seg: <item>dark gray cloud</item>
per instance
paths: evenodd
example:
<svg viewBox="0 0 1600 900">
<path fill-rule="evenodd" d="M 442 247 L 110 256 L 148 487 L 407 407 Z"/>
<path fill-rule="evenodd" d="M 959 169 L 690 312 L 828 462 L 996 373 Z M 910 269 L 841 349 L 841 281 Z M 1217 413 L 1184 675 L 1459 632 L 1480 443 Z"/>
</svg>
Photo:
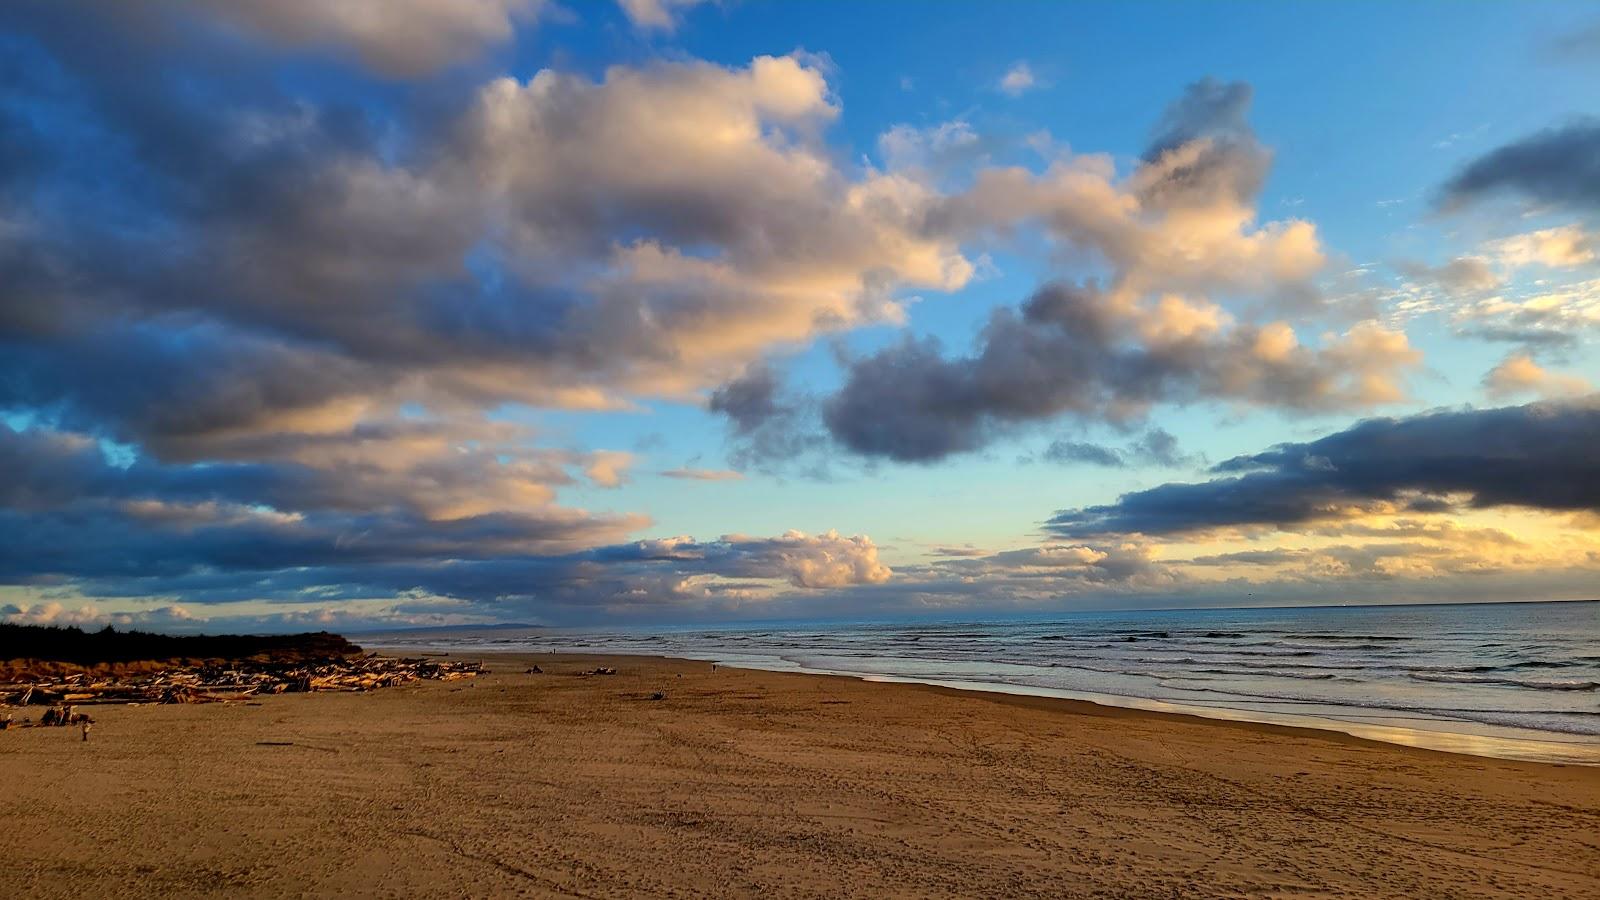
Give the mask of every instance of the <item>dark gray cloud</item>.
<svg viewBox="0 0 1600 900">
<path fill-rule="evenodd" d="M 1180 452 L 1176 437 L 1164 429 L 1150 428 L 1136 440 L 1124 448 L 1116 448 L 1093 443 L 1060 439 L 1051 442 L 1040 455 L 1045 461 L 1063 464 L 1082 464 L 1121 469 L 1130 465 L 1148 465 L 1172 467 L 1188 464 L 1195 459 Z"/>
<path fill-rule="evenodd" d="M 1435 267 L 1419 262 L 1406 260 L 1396 261 L 1395 268 L 1409 278 L 1435 284 L 1446 291 L 1452 293 L 1490 290 L 1500 285 L 1501 279 L 1489 266 L 1486 260 L 1476 257 L 1460 257 Z"/>
<path fill-rule="evenodd" d="M 1052 285 L 1040 289 L 1017 310 L 997 309 L 979 335 L 977 351 L 967 356 L 946 356 L 936 339 L 908 339 L 848 364 L 844 386 L 823 402 L 823 419 L 833 438 L 853 453 L 910 462 L 930 462 L 980 448 L 1013 428 L 1070 413 L 1086 419 L 1119 422 L 1137 420 L 1155 403 L 1229 399 L 1296 410 L 1332 409 L 1390 399 L 1388 379 L 1415 357 L 1403 339 L 1374 330 L 1346 344 L 1314 350 L 1298 346 L 1286 329 L 1192 327 L 1193 308 L 1130 308 L 1092 285 Z"/>
<path fill-rule="evenodd" d="M 1552 55 L 1558 59 L 1577 61 L 1589 61 L 1600 60 L 1600 21 L 1564 35 L 1549 43 L 1548 47 Z"/>
<path fill-rule="evenodd" d="M 1554 350 L 1568 350 L 1576 346 L 1580 340 L 1578 335 L 1572 332 L 1555 330 L 1550 328 L 1489 325 L 1474 325 L 1456 329 L 1455 335 L 1493 342 L 1521 344 L 1528 348 Z"/>
<path fill-rule="evenodd" d="M 715 389 L 708 398 L 707 410 L 726 417 L 729 424 L 731 444 L 730 460 L 737 468 L 771 472 L 780 471 L 799 460 L 817 455 L 826 446 L 826 438 L 816 426 L 815 398 L 795 394 L 785 388 L 781 376 L 770 366 L 757 363 L 737 378 Z M 804 467 L 805 473 L 820 478 L 827 476 L 826 460 L 811 460 Z"/>
<path fill-rule="evenodd" d="M 710 394 L 707 405 L 709 410 L 726 416 L 736 433 L 748 434 L 762 427 L 767 423 L 790 413 L 792 407 L 779 401 L 780 383 L 777 374 L 768 366 L 758 365 L 752 367 L 740 377 L 717 388 Z"/>
<path fill-rule="evenodd" d="M 1127 453 L 1140 462 L 1171 467 L 1189 464 L 1196 458 L 1181 452 L 1176 436 L 1161 428 L 1149 428 L 1141 437 L 1128 448 Z"/>
<path fill-rule="evenodd" d="M 1440 204 L 1447 210 L 1457 209 L 1473 202 L 1498 194 L 1509 194 L 1539 205 L 1572 209 L 1584 212 L 1600 211 L 1600 120 L 1585 118 L 1561 126 L 1553 127 L 1500 147 L 1468 163 L 1440 189 Z"/>
<path fill-rule="evenodd" d="M 1106 534 L 1171 534 L 1227 527 L 1262 526 L 1292 529 L 1383 504 L 1418 513 L 1442 512 L 1462 507 L 1518 506 L 1553 511 L 1600 511 L 1600 456 L 1593 451 L 1600 442 L 1600 394 L 1581 399 L 1482 410 L 1438 411 L 1400 419 L 1371 419 L 1313 442 L 1280 445 L 1263 453 L 1231 459 L 1213 467 L 1214 479 L 1202 483 L 1170 484 L 1123 495 L 1113 504 L 1060 511 L 1046 523 L 1049 531 L 1067 537 Z"/>
<path fill-rule="evenodd" d="M 1060 464 L 1081 464 L 1113 468 L 1122 468 L 1128 464 L 1121 452 L 1114 448 L 1087 442 L 1070 441 L 1058 439 L 1050 444 L 1041 455 L 1044 460 Z"/>
<path fill-rule="evenodd" d="M 1258 140 L 1247 119 L 1254 91 L 1246 82 L 1227 83 L 1208 77 L 1189 86 L 1183 95 L 1165 110 L 1142 157 L 1151 170 L 1162 173 L 1142 187 L 1142 199 L 1156 208 L 1214 204 L 1220 200 L 1243 203 L 1258 197 L 1271 165 L 1272 155 Z"/>
</svg>

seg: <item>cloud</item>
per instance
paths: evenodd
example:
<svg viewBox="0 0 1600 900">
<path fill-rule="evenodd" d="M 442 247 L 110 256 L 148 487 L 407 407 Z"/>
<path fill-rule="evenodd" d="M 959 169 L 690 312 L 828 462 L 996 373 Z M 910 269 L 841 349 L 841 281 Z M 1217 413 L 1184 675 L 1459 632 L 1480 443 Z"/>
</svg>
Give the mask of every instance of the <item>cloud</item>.
<svg viewBox="0 0 1600 900">
<path fill-rule="evenodd" d="M 0 620 L 12 624 L 59 626 L 80 626 L 110 624 L 117 626 L 164 630 L 179 628 L 200 618 L 182 606 L 172 605 L 129 611 L 106 612 L 94 604 L 84 604 L 74 607 L 51 601 L 23 607 L 11 603 L 0 607 Z"/>
<path fill-rule="evenodd" d="M 131 603 L 152 621 L 192 622 L 180 610 L 239 608 L 238 622 L 465 621 L 526 616 L 557 621 L 862 609 L 858 604 L 1043 603 L 1077 590 L 1124 596 L 1171 589 L 1185 578 L 1145 540 L 1080 538 L 890 570 L 870 538 L 832 533 L 633 540 L 652 525 L 642 513 L 575 508 L 562 494 L 576 486 L 621 487 L 647 460 L 622 451 L 554 446 L 532 409 L 637 410 L 660 401 L 703 404 L 730 424 L 732 467 L 762 467 L 844 446 L 862 460 L 933 461 L 1057 419 L 1130 429 L 1160 404 L 1213 403 L 1298 412 L 1362 409 L 1402 397 L 1417 355 L 1402 336 L 1370 321 L 1318 333 L 1333 300 L 1318 287 L 1328 257 L 1310 221 L 1264 221 L 1257 206 L 1273 157 L 1247 123 L 1251 88 L 1208 79 L 1193 85 L 1162 114 L 1138 160 L 1071 152 L 1048 136 L 1028 138 L 1030 167 L 995 164 L 1011 150 L 963 120 L 886 131 L 874 161 L 833 142 L 844 109 L 825 60 L 799 52 L 720 65 L 679 56 L 600 70 L 552 68 L 485 80 L 474 62 L 508 49 L 549 4 L 503 0 L 162 3 L 138 14 L 65 1 L 25 4 L 6 20 L 7 76 L 0 116 L 0 376 L 0 576 L 13 616 L 91 620 Z M 913 334 L 865 356 L 840 352 L 843 385 L 827 396 L 787 388 L 773 365 L 819 340 L 869 326 L 902 326 L 917 295 L 966 287 L 995 248 L 1048 256 L 1048 269 L 1073 272 L 990 316 L 971 346 L 947 348 Z M 1585 300 L 1552 291 L 1461 320 L 1552 333 L 1588 321 Z M 1485 255 L 1495 265 L 1581 265 L 1592 246 L 1582 227 L 1538 233 Z M 1188 465 L 1167 433 L 1153 428 L 1102 455 L 1129 465 Z M 671 30 L 688 3 L 625 3 L 637 28 Z M 734 479 L 734 469 L 658 469 L 663 478 Z"/>
<path fill-rule="evenodd" d="M 1165 109 L 1153 132 L 1150 143 L 1143 155 L 1145 160 L 1152 162 L 1172 151 L 1199 140 L 1216 140 L 1254 142 L 1253 131 L 1248 123 L 1248 113 L 1253 100 L 1253 89 L 1244 82 L 1225 83 L 1209 76 L 1186 87 L 1184 95 Z"/>
<path fill-rule="evenodd" d="M 968 189 L 939 198 L 927 207 L 927 229 L 963 242 L 1010 235 L 1035 224 L 1063 255 L 1090 253 L 1109 270 L 1107 281 L 1046 285 L 1018 308 L 994 311 L 969 355 L 948 355 L 938 340 L 909 336 L 871 355 L 845 359 L 845 384 L 816 407 L 831 439 L 861 457 L 926 463 L 977 450 L 1021 427 L 1062 416 L 1124 424 L 1140 419 L 1156 404 L 1223 401 L 1307 412 L 1363 408 L 1404 399 L 1402 377 L 1420 358 L 1403 335 L 1370 321 L 1322 338 L 1320 346 L 1305 345 L 1286 322 L 1244 323 L 1210 296 L 1252 298 L 1245 315 L 1284 305 L 1305 313 L 1322 302 L 1312 280 L 1326 262 L 1312 225 L 1298 221 L 1256 225 L 1254 205 L 1272 158 L 1244 119 L 1252 96 L 1248 86 L 1204 80 L 1193 85 L 1164 112 L 1138 165 L 1123 178 L 1105 156 L 1060 157 L 1039 175 L 1021 168 L 981 167 Z M 783 420 L 765 447 L 780 452 L 808 431 L 795 403 L 776 417 L 747 402 L 731 421 L 740 436 L 763 434 L 757 424 Z M 719 399 L 711 409 L 732 413 Z M 762 380 L 765 397 L 777 388 Z"/>
<path fill-rule="evenodd" d="M 740 480 L 744 477 L 742 473 L 736 471 L 723 469 L 681 468 L 662 470 L 659 474 L 664 477 L 682 480 L 711 481 L 727 481 Z"/>
<path fill-rule="evenodd" d="M 928 224 L 939 231 L 964 238 L 1012 236 L 1028 225 L 1042 228 L 1044 238 L 1063 259 L 1099 261 L 1111 272 L 1113 293 L 1133 295 L 1161 292 L 1249 294 L 1263 307 L 1283 306 L 1305 314 L 1323 302 L 1311 282 L 1326 262 L 1314 225 L 1299 219 L 1257 224 L 1255 205 L 1273 157 L 1243 119 L 1252 92 L 1243 84 L 1225 85 L 1209 79 L 1195 84 L 1163 113 L 1145 153 L 1133 170 L 1120 177 L 1111 158 L 1097 155 L 1057 156 L 1041 174 L 1017 166 L 980 169 L 969 188 L 938 200 L 928 211 Z"/>
<path fill-rule="evenodd" d="M 1597 257 L 1597 242 L 1594 236 L 1577 224 L 1554 228 L 1544 229 L 1500 239 L 1489 244 L 1489 248 L 1507 265 L 1518 266 L 1537 264 L 1553 268 L 1568 268 L 1593 262 Z"/>
<path fill-rule="evenodd" d="M 1083 419 L 1122 422 L 1137 420 L 1155 403 L 1224 400 L 1305 411 L 1358 408 L 1401 398 L 1396 376 L 1418 360 L 1402 334 L 1364 324 L 1316 349 L 1302 346 L 1286 323 L 1259 327 L 1230 325 L 1216 307 L 1194 305 L 1169 295 L 1153 305 L 1130 305 L 1090 286 L 1051 285 L 1038 291 L 1018 312 L 1004 308 L 992 314 L 973 355 L 947 358 L 936 341 L 909 339 L 849 363 L 845 384 L 823 404 L 823 420 L 834 439 L 857 454 L 923 463 L 979 449 L 1009 428 L 1070 413 Z"/>
<path fill-rule="evenodd" d="M 504 616 L 507 609 L 582 620 L 611 609 L 708 602 L 736 591 L 744 602 L 761 602 L 786 589 L 811 590 L 885 582 L 893 575 L 869 537 L 792 531 L 770 538 L 735 535 L 702 543 L 687 537 L 614 543 L 647 523 L 638 517 L 594 514 L 554 506 L 542 489 L 517 504 L 506 496 L 518 480 L 485 485 L 456 475 L 480 475 L 483 465 L 460 467 L 453 446 L 440 455 L 388 439 L 362 449 L 343 442 L 325 448 L 343 462 L 316 469 L 289 462 L 181 465 L 136 461 L 125 468 L 109 463 L 97 441 L 70 433 L 0 428 L 0 462 L 9 474 L 0 492 L 0 584 L 66 589 L 85 597 L 165 597 L 202 605 L 247 601 L 297 603 L 419 594 L 466 603 L 483 616 Z M 512 465 L 513 477 L 536 474 Z M 538 474 L 547 479 L 565 477 L 557 470 Z"/>
<path fill-rule="evenodd" d="M 250 460 L 162 463 L 140 458 L 125 466 L 111 463 L 98 441 L 80 433 L 0 428 L 0 458 L 14 475 L 0 493 L 0 514 L 16 555 L 6 558 L 21 571 L 39 574 L 38 565 L 106 566 L 183 565 L 178 546 L 161 549 L 170 528 L 192 534 L 196 566 L 245 555 L 278 566 L 310 566 L 345 559 L 364 561 L 446 556 L 476 559 L 502 553 L 561 553 L 620 537 L 649 523 L 639 515 L 596 515 L 555 505 L 555 487 L 572 481 L 566 467 L 591 466 L 592 455 L 525 447 L 516 434 L 479 433 L 459 424 L 429 424 L 368 427 L 313 443 L 294 441 L 277 453 L 252 452 Z"/>
<path fill-rule="evenodd" d="M 924 234 L 919 222 L 932 193 L 906 178 L 840 171 L 821 137 L 839 111 L 821 70 L 801 57 L 761 57 L 740 68 L 690 62 L 611 68 L 600 81 L 549 71 L 480 85 L 459 99 L 462 112 L 374 122 L 370 115 L 275 94 L 266 60 L 243 51 L 224 61 L 199 32 L 158 48 L 124 40 L 117 17 L 92 18 L 74 31 L 54 9 L 20 21 L 37 73 L 60 66 L 82 90 L 62 92 L 36 78 L 17 83 L 14 107 L 81 122 L 84 132 L 117 136 L 32 155 L 26 195 L 0 190 L 0 222 L 20 222 L 0 248 L 0 404 L 48 408 L 70 428 L 91 429 L 164 457 L 192 459 L 247 434 L 322 434 L 392 417 L 408 403 L 462 418 L 512 404 L 622 409 L 641 395 L 686 399 L 725 381 L 768 352 L 851 327 L 901 318 L 901 288 L 958 288 L 972 273 L 954 239 Z M 129 93 L 129 71 L 171 72 Z M 194 82 L 227 102 L 198 102 L 184 86 Z M 96 189 L 109 172 L 126 192 Z"/>
<path fill-rule="evenodd" d="M 1585 379 L 1550 372 L 1537 364 L 1531 357 L 1524 353 L 1514 353 L 1509 355 L 1486 374 L 1483 384 L 1490 397 L 1501 398 L 1530 393 L 1546 397 L 1574 397 L 1592 392 L 1594 388 Z"/>
<path fill-rule="evenodd" d="M 879 135 L 878 148 L 886 166 L 891 171 L 936 174 L 960 165 L 984 161 L 991 144 L 965 120 L 955 119 L 924 128 L 898 123 Z"/>
<path fill-rule="evenodd" d="M 1439 267 L 1431 267 L 1425 264 L 1411 261 L 1396 262 L 1396 268 L 1408 278 L 1430 283 L 1452 294 L 1492 290 L 1501 285 L 1502 280 L 1490 267 L 1487 260 L 1474 256 L 1456 257 Z"/>
<path fill-rule="evenodd" d="M 56 63 L 83 83 L 77 93 L 23 80 L 15 98 L 117 138 L 40 156 L 25 223 L 0 250 L 7 288 L 0 305 L 0 342 L 24 352 L 20 378 L 0 380 L 82 416 L 145 412 L 126 377 L 96 387 L 59 362 L 111 347 L 125 366 L 171 376 L 200 407 L 214 410 L 214 429 L 281 428 L 285 419 L 316 419 L 322 428 L 407 402 L 478 410 L 509 402 L 586 408 L 627 406 L 639 393 L 680 399 L 725 380 L 767 352 L 862 324 L 898 320 L 901 288 L 959 288 L 972 271 L 953 239 L 923 235 L 920 214 L 932 194 L 907 178 L 840 170 L 821 136 L 839 112 L 821 69 L 802 57 L 762 57 L 732 69 L 694 61 L 611 68 L 600 81 L 550 71 L 483 84 L 430 118 L 398 111 L 391 121 L 273 93 L 267 59 L 219 60 L 209 45 L 152 48 L 133 43 L 97 56 L 96 46 L 120 46 L 114 19 L 92 19 L 81 34 L 40 15 L 31 46 L 41 71 Z M 123 88 L 130 71 L 147 67 L 173 71 L 134 95 Z M 89 189 L 105 171 L 138 188 L 120 194 Z M 181 86 L 197 81 L 228 102 L 197 102 Z M 224 380 L 188 377 L 206 359 L 222 365 Z M 128 217 L 162 225 L 154 230 L 113 226 Z"/>
<path fill-rule="evenodd" d="M 256 0 L 240 3 L 229 0 L 201 0 L 185 7 L 203 10 L 218 21 L 255 32 L 283 45 L 322 48 L 349 48 L 364 64 L 393 77 L 422 75 L 470 59 L 487 47 L 510 42 L 518 24 L 532 23 L 546 4 L 543 0 Z"/>
<path fill-rule="evenodd" d="M 1215 479 L 1201 483 L 1169 484 L 1123 495 L 1113 504 L 1060 511 L 1047 522 L 1047 530 L 1067 538 L 1109 534 L 1172 535 L 1242 527 L 1296 529 L 1320 522 L 1336 522 L 1380 511 L 1476 509 L 1518 507 L 1547 511 L 1600 511 L 1600 460 L 1591 450 L 1600 436 L 1600 394 L 1584 398 L 1493 409 L 1431 412 L 1400 419 L 1372 419 L 1309 443 L 1284 444 L 1259 454 L 1234 458 L 1214 467 Z"/>
<path fill-rule="evenodd" d="M 957 558 L 938 561 L 920 574 L 1011 582 L 1014 587 L 1032 583 L 1033 589 L 1052 590 L 1070 589 L 1073 584 L 1098 586 L 1140 584 L 1147 587 L 1172 582 L 1173 575 L 1152 559 L 1150 546 L 1133 542 L 1096 545 L 1053 543 L 1004 551 L 974 558 Z M 918 572 L 911 572 L 908 577 L 915 578 Z"/>
<path fill-rule="evenodd" d="M 1600 209 L 1600 120 L 1580 119 L 1568 124 L 1547 129 L 1498 148 L 1468 163 L 1442 187 L 1438 203 L 1448 212 L 1497 194 L 1511 194 L 1538 205 L 1592 212 Z"/>
<path fill-rule="evenodd" d="M 1152 465 L 1170 467 L 1189 464 L 1194 458 L 1180 453 L 1176 437 L 1162 428 L 1149 428 L 1138 440 L 1125 448 L 1119 449 L 1096 444 L 1059 439 L 1052 442 L 1041 454 L 1045 461 L 1063 464 L 1084 464 L 1110 468 L 1122 468 L 1132 465 Z"/>
<path fill-rule="evenodd" d="M 1057 440 L 1051 443 L 1042 454 L 1043 458 L 1048 461 L 1061 464 L 1082 464 L 1112 468 L 1126 467 L 1127 462 L 1121 453 L 1115 449 L 1092 443 Z"/>
<path fill-rule="evenodd" d="M 591 622 L 611 610 L 760 604 L 788 592 L 883 582 L 892 575 L 868 538 L 794 533 L 678 545 L 670 559 L 619 550 L 650 518 L 566 507 L 558 495 L 570 485 L 622 486 L 636 460 L 622 451 L 554 449 L 535 430 L 514 425 L 523 405 L 628 408 L 641 396 L 687 399 L 749 371 L 767 353 L 862 324 L 899 320 L 901 290 L 958 288 L 972 273 L 955 240 L 921 227 L 932 190 L 902 176 L 842 168 L 824 136 L 840 112 L 820 65 L 810 56 L 762 57 L 731 67 L 691 61 L 613 67 L 596 79 L 552 71 L 472 85 L 467 74 L 434 82 L 428 102 L 344 107 L 339 90 L 297 97 L 279 75 L 285 47 L 348 50 L 390 76 L 457 64 L 495 41 L 495 19 L 525 6 L 484 1 L 480 31 L 431 19 L 434 34 L 405 34 L 406 21 L 358 21 L 361 4 L 283 4 L 214 12 L 148 35 L 129 16 L 77 16 L 70 4 L 30 6 L 7 24 L 21 64 L 0 108 L 0 351 L 0 456 L 0 585 L 115 601 L 152 596 L 203 604 L 275 604 L 301 610 L 411 608 L 419 617 L 500 616 L 501 607 Z M 468 4 L 437 4 L 428 15 L 464 14 Z M 711 479 L 732 473 L 684 469 L 673 474 Z M 37 122 L 71 123 L 45 136 Z"/>
<path fill-rule="evenodd" d="M 1600 59 L 1600 23 L 1594 23 L 1562 36 L 1549 44 L 1549 50 L 1556 58 L 1577 61 L 1584 61 Z"/>
<path fill-rule="evenodd" d="M 731 458 L 735 466 L 772 469 L 821 449 L 826 439 L 816 431 L 810 398 L 792 396 L 785 391 L 778 375 L 770 366 L 758 364 L 711 392 L 707 402 L 708 411 L 727 417 L 734 446 Z"/>
<path fill-rule="evenodd" d="M 1037 81 L 1031 66 L 1025 61 L 1018 61 L 1005 72 L 998 83 L 998 89 L 1014 98 L 1037 86 Z"/>
<path fill-rule="evenodd" d="M 733 553 L 745 555 L 750 572 L 760 577 L 763 572 L 777 571 L 798 588 L 830 588 L 858 584 L 874 584 L 888 581 L 893 572 L 878 560 L 876 546 L 866 536 L 842 537 L 835 531 L 813 536 L 791 530 L 778 538 L 762 540 L 734 537 L 724 538 L 723 543 L 731 547 Z"/>
<path fill-rule="evenodd" d="M 619 451 L 601 451 L 590 452 L 587 466 L 584 471 L 585 475 L 597 486 L 605 488 L 617 488 L 625 484 L 628 479 L 626 470 L 636 461 L 631 453 Z"/>
<path fill-rule="evenodd" d="M 1576 346 L 1579 342 L 1578 336 L 1567 332 L 1543 328 L 1488 325 L 1486 326 L 1470 326 L 1457 329 L 1455 333 L 1459 336 L 1494 342 L 1517 343 L 1536 349 L 1546 349 L 1565 350 Z"/>
<path fill-rule="evenodd" d="M 643 30 L 675 31 L 684 12 L 707 0 L 618 0 L 618 4 L 631 24 L 636 28 Z"/>
<path fill-rule="evenodd" d="M 1450 310 L 1452 323 L 1457 334 L 1491 340 L 1519 342 L 1534 350 L 1550 351 L 1577 346 L 1586 332 L 1600 326 L 1600 279 L 1572 280 L 1564 283 L 1541 280 L 1519 289 L 1508 289 L 1473 299 Z"/>
</svg>

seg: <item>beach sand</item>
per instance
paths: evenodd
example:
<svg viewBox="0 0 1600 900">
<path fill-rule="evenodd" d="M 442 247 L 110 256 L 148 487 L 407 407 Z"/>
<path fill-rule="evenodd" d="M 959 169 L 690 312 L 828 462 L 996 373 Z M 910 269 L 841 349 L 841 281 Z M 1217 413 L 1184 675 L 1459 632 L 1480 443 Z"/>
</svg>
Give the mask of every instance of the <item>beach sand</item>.
<svg viewBox="0 0 1600 900">
<path fill-rule="evenodd" d="M 1600 769 L 1479 759 L 1377 744 L 1332 734 L 1207 721 L 1096 706 L 822 676 L 732 670 L 675 660 L 538 655 L 490 658 L 492 673 L 473 682 L 423 683 L 362 694 L 282 695 L 251 704 L 93 708 L 98 723 L 85 744 L 75 728 L 0 731 L 1 897 L 286 896 L 1117 896 L 1600 897 Z M 576 677 L 595 664 L 617 667 L 616 676 Z"/>
</svg>

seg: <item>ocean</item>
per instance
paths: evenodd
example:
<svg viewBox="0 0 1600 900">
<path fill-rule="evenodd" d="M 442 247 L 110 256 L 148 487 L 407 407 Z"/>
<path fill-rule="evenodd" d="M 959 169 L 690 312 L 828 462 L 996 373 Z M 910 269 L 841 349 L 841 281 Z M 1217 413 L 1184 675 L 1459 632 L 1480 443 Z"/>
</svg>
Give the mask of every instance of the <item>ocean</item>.
<svg viewBox="0 0 1600 900">
<path fill-rule="evenodd" d="M 675 656 L 761 669 L 826 673 L 972 689 L 1080 699 L 1110 705 L 1333 730 L 1393 743 L 1506 758 L 1600 765 L 1600 603 L 1573 602 L 1066 613 L 1000 621 L 843 622 L 589 630 L 555 629 L 396 632 L 368 643 L 441 652 L 586 652 Z"/>
</svg>

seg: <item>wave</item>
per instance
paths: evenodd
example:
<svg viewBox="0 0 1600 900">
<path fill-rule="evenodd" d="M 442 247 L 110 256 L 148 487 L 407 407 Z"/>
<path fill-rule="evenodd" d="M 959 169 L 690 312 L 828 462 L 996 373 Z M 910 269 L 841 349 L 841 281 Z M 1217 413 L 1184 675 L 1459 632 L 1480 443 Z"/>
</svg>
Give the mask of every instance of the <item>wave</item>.
<svg viewBox="0 0 1600 900">
<path fill-rule="evenodd" d="M 1600 690 L 1600 682 L 1583 680 L 1552 681 L 1481 676 L 1463 673 L 1411 671 L 1409 677 L 1418 681 L 1442 683 L 1504 685 L 1535 690 L 1566 691 L 1589 691 Z"/>
<path fill-rule="evenodd" d="M 1399 642 L 1412 640 L 1407 636 L 1339 634 L 1286 632 L 1284 637 L 1306 640 L 1319 640 L 1333 642 L 1361 641 L 1366 642 Z"/>
<path fill-rule="evenodd" d="M 1232 648 L 1216 648 L 1197 646 L 1184 646 L 1180 647 L 1157 647 L 1141 648 L 1142 652 L 1164 652 L 1213 656 L 1246 656 L 1280 658 L 1285 657 L 1309 657 L 1321 655 L 1321 651 L 1310 649 L 1295 649 L 1255 650 Z M 1117 649 L 1116 645 L 1106 645 L 1106 649 Z"/>
<path fill-rule="evenodd" d="M 1259 677 L 1269 677 L 1288 678 L 1306 680 L 1329 680 L 1337 677 L 1333 673 L 1325 672 L 1297 672 L 1262 669 L 1241 670 L 1208 668 L 1197 670 L 1202 673 L 1232 675 L 1252 678 Z"/>
</svg>

